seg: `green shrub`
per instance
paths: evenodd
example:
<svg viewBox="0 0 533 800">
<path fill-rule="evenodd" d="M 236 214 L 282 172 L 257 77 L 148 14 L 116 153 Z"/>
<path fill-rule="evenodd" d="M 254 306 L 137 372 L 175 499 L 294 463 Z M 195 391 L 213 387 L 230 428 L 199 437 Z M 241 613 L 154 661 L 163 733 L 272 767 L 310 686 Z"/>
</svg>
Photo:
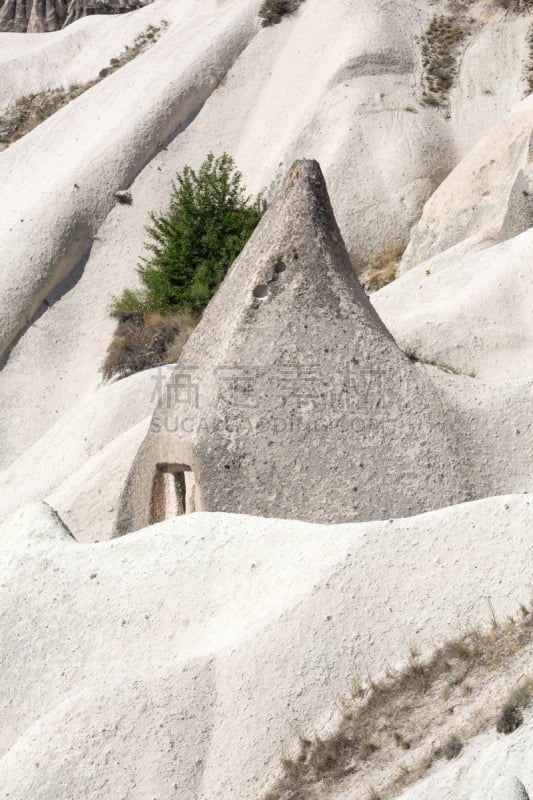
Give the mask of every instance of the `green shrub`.
<svg viewBox="0 0 533 800">
<path fill-rule="evenodd" d="M 117 374 L 121 377 L 161 364 L 175 361 L 185 341 L 233 262 L 240 253 L 261 218 L 263 201 L 259 198 L 252 202 L 245 194 L 240 173 L 236 170 L 233 160 L 226 153 L 216 159 L 211 152 L 197 173 L 186 165 L 173 184 L 169 210 L 166 214 L 151 214 L 151 223 L 147 228 L 149 239 L 146 247 L 150 255 L 142 260 L 138 268 L 142 286 L 138 291 L 126 289 L 120 297 L 114 299 L 110 312 L 119 322 L 102 368 L 105 380 Z"/>
<path fill-rule="evenodd" d="M 144 289 L 136 293 L 127 290 L 114 304 L 111 311 L 112 315 L 121 318 L 132 303 L 139 311 L 164 313 L 172 309 L 186 309 L 194 313 L 201 312 L 214 294 L 232 263 L 241 251 L 261 218 L 261 203 L 259 199 L 253 202 L 244 193 L 241 175 L 230 156 L 224 154 L 216 159 L 211 152 L 197 173 L 187 165 L 174 181 L 168 214 L 151 214 L 151 224 L 147 229 L 149 240 L 146 246 L 151 255 L 143 260 L 138 270 Z"/>
</svg>

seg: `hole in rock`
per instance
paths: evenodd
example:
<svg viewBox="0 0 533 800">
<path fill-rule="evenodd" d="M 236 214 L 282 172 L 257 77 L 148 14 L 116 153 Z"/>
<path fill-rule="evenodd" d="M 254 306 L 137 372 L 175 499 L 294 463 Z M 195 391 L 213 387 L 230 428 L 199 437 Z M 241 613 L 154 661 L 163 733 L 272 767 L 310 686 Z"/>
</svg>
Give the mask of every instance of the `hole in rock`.
<svg viewBox="0 0 533 800">
<path fill-rule="evenodd" d="M 268 292 L 268 288 L 266 284 L 258 284 L 253 290 L 253 296 L 256 298 L 263 298 L 267 296 Z"/>
<path fill-rule="evenodd" d="M 284 272 L 286 270 L 286 266 L 284 262 L 282 260 L 278 260 L 274 268 L 275 272 L 279 274 L 280 273 Z"/>
</svg>

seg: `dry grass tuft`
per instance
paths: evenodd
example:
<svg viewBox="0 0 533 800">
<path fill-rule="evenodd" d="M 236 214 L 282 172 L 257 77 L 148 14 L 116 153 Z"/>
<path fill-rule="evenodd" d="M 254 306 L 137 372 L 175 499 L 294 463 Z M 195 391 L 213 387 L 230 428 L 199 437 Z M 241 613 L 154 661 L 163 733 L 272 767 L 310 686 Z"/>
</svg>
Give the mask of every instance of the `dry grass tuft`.
<svg viewBox="0 0 533 800">
<path fill-rule="evenodd" d="M 496 5 L 500 7 L 513 13 L 526 13 L 530 11 L 533 7 L 533 0 L 495 0 Z"/>
<path fill-rule="evenodd" d="M 160 37 L 161 33 L 169 24 L 163 20 L 158 28 L 152 25 L 136 37 L 132 46 L 127 46 L 119 57 L 111 59 L 109 66 L 100 71 L 98 78 L 83 84 L 72 84 L 66 89 L 61 86 L 17 98 L 6 110 L 0 118 L 0 150 L 6 149 L 10 145 L 28 133 L 61 108 L 76 98 L 143 52 Z"/>
<path fill-rule="evenodd" d="M 464 702 L 464 698 L 473 692 L 472 685 L 484 686 L 494 673 L 500 674 L 506 662 L 533 642 L 533 616 L 523 605 L 522 619 L 517 623 L 512 619 L 484 633 L 473 630 L 437 649 L 430 660 L 422 662 L 414 649 L 403 671 L 388 674 L 364 689 L 353 692 L 343 702 L 340 720 L 335 731 L 327 737 L 313 736 L 300 738 L 296 755 L 282 758 L 282 776 L 263 800 L 309 800 L 319 797 L 315 790 L 340 784 L 345 778 L 365 768 L 366 775 L 371 767 L 387 769 L 399 750 L 415 750 L 414 759 L 410 765 L 402 764 L 392 782 L 372 790 L 377 797 L 386 798 L 423 776 L 436 760 L 457 758 L 464 746 L 465 730 L 448 736 L 440 746 L 434 747 L 423 756 L 415 754 L 424 745 L 428 718 L 432 718 L 432 727 L 444 726 L 444 722 L 454 710 L 449 701 Z M 533 684 L 527 680 L 512 693 L 504 707 L 505 725 L 509 725 L 509 731 L 517 726 L 518 712 L 529 703 Z M 479 731 L 469 728 L 466 737 Z"/>
<path fill-rule="evenodd" d="M 180 311 L 164 314 L 134 315 L 120 319 L 107 352 L 102 370 L 104 381 L 116 376 L 123 378 L 140 371 L 161 365 L 175 363 L 178 359 L 185 344 L 196 325 L 198 320 L 189 312 Z"/>
<path fill-rule="evenodd" d="M 397 746 L 405 750 L 409 750 L 411 746 L 410 742 L 406 740 L 402 734 L 398 731 L 394 731 L 393 733 L 395 744 L 396 742 Z"/>
<path fill-rule="evenodd" d="M 280 23 L 283 17 L 291 14 L 295 12 L 304 0 L 264 0 L 259 12 L 259 16 L 262 22 L 263 27 L 274 25 Z"/>
<path fill-rule="evenodd" d="M 523 724 L 523 715 L 521 709 L 526 708 L 530 703 L 531 699 L 532 685 L 531 681 L 527 681 L 514 689 L 505 703 L 496 724 L 496 728 L 499 733 L 510 734 Z"/>
<path fill-rule="evenodd" d="M 361 284 L 367 293 L 372 293 L 382 288 L 392 282 L 395 278 L 397 267 L 406 248 L 406 244 L 401 244 L 388 249 L 377 255 L 369 261 L 362 262 L 356 258 L 353 259 L 355 266 L 356 273 Z"/>
<path fill-rule="evenodd" d="M 433 360 L 424 358 L 419 355 L 414 350 L 407 348 L 409 349 L 404 350 L 404 354 L 414 363 L 420 363 L 435 367 L 449 374 L 464 375 L 471 378 L 475 378 L 477 374 L 474 369 L 464 372 L 457 368 L 451 365 Z M 493 624 L 494 626 L 494 619 Z"/>
<path fill-rule="evenodd" d="M 425 91 L 422 97 L 422 102 L 427 105 L 436 106 L 445 105 L 447 101 L 447 95 L 452 86 L 457 73 L 457 64 L 458 46 L 464 33 L 454 16 L 440 16 L 434 16 L 422 40 L 422 64 L 424 72 L 424 87 Z"/>
<path fill-rule="evenodd" d="M 456 735 L 452 735 L 444 744 L 441 750 L 442 756 L 448 760 L 451 760 L 457 757 L 461 752 L 463 748 L 463 744 L 460 738 Z"/>
<path fill-rule="evenodd" d="M 527 87 L 526 96 L 533 92 L 533 26 L 530 26 L 527 39 L 529 59 L 525 66 L 524 76 Z"/>
</svg>

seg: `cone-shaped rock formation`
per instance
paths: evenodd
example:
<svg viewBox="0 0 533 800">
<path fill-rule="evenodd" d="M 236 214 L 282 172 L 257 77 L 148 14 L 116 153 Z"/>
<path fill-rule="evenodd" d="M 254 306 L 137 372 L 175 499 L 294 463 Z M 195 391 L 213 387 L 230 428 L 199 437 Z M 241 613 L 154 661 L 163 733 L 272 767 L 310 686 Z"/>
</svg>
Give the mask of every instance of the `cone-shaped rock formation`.
<svg viewBox="0 0 533 800">
<path fill-rule="evenodd" d="M 185 510 L 227 511 L 326 522 L 397 517 L 460 501 L 468 496 L 466 474 L 457 451 L 456 440 L 433 386 L 422 369 L 402 354 L 372 307 L 357 280 L 333 214 L 321 170 L 317 162 L 303 161 L 295 163 L 282 189 L 240 257 L 236 260 L 184 351 L 180 363 L 160 391 L 160 403 L 147 438 L 132 469 L 118 525 L 121 533 Z"/>
</svg>

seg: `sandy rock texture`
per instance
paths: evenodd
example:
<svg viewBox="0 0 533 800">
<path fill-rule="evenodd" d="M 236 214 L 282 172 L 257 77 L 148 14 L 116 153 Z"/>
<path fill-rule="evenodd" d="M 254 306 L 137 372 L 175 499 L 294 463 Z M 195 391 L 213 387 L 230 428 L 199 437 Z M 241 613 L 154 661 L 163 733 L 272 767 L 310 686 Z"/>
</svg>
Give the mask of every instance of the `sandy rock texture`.
<svg viewBox="0 0 533 800">
<path fill-rule="evenodd" d="M 462 314 L 454 271 L 447 267 L 433 277 L 415 270 L 375 296 L 374 305 L 382 308 L 404 350 L 398 346 L 358 284 L 332 210 L 319 164 L 302 160 L 294 165 L 283 187 L 248 244 L 228 274 L 184 350 L 179 365 L 145 372 L 91 395 L 63 417 L 0 476 L 0 506 L 3 516 L 29 500 L 47 500 L 61 515 L 78 541 L 92 541 L 130 532 L 184 511 L 236 512 L 311 521 L 340 522 L 406 516 L 475 498 L 533 490 L 533 475 L 530 455 L 533 442 L 531 351 L 528 324 L 520 326 L 521 351 L 515 334 L 506 341 L 502 332 L 514 330 L 518 300 L 522 301 L 525 321 L 531 318 L 527 293 L 516 285 L 518 272 L 507 270 L 509 249 L 515 246 L 527 259 L 529 232 L 501 245 L 505 258 L 495 261 L 492 284 L 484 274 L 482 286 L 493 301 L 492 309 L 475 282 L 464 294 L 474 326 L 493 325 L 492 337 L 465 337 L 464 326 L 452 333 L 455 313 Z M 487 378 L 450 374 L 450 365 L 434 360 L 448 346 L 454 359 L 471 357 L 476 367 L 486 365 Z M 501 264 L 510 277 L 508 304 L 503 306 Z M 434 287 L 434 306 L 445 320 L 439 325 L 425 286 Z M 494 382 L 497 362 L 507 369 L 507 381 Z M 448 286 L 449 305 L 442 303 Z M 473 281 L 481 274 L 474 264 Z"/>
<path fill-rule="evenodd" d="M 332 211 L 320 166 L 314 161 L 298 161 L 292 166 L 285 184 L 211 302 L 162 389 L 148 435 L 135 460 L 121 504 L 117 533 L 125 533 L 167 518 L 177 497 L 185 510 L 224 511 L 325 522 L 340 522 L 404 516 L 474 498 L 533 490 L 533 475 L 530 454 L 533 443 L 533 378 L 496 385 L 420 363 L 422 356 L 400 350 L 359 286 Z M 405 306 L 390 287 L 391 312 L 405 320 Z M 413 338 L 413 320 L 407 317 L 409 336 Z M 420 309 L 419 298 L 414 294 L 413 309 Z"/>
<path fill-rule="evenodd" d="M 530 598 L 532 497 L 528 495 L 490 499 L 399 521 L 329 527 L 243 516 L 198 514 L 184 516 L 113 541 L 95 545 L 77 544 L 48 507 L 34 504 L 18 511 L 0 527 L 0 619 L 3 645 L 0 654 L 3 678 L 0 783 L 4 795 L 17 799 L 51 800 L 77 795 L 92 800 L 112 796 L 140 800 L 177 794 L 184 800 L 237 797 L 258 800 L 278 770 L 280 755 L 297 747 L 299 732 L 320 730 L 357 675 L 375 674 L 405 657 L 414 640 L 422 653 L 461 630 L 463 621 L 489 623 L 487 595 L 502 618 Z"/>
<path fill-rule="evenodd" d="M 503 226 L 511 193 L 519 172 L 530 164 L 532 156 L 531 141 L 533 130 L 533 97 L 525 100 L 502 122 L 491 129 L 459 163 L 427 203 L 421 218 L 411 232 L 409 243 L 399 269 L 400 274 L 413 267 L 463 242 L 467 244 L 469 251 L 480 249 L 497 241 Z"/>
<path fill-rule="evenodd" d="M 236 260 L 186 346 L 175 371 L 168 378 L 146 442 L 138 455 L 124 500 L 124 520 L 119 527 L 122 532 L 149 525 L 155 498 L 149 496 L 160 465 L 184 462 L 193 472 L 196 485 L 196 510 L 227 511 L 329 522 L 402 516 L 469 498 L 470 472 L 454 426 L 431 379 L 398 349 L 359 285 L 332 212 L 324 179 L 317 161 L 298 161 L 293 165 L 283 187 L 240 257 Z"/>
<path fill-rule="evenodd" d="M 498 382 L 528 377 L 533 374 L 533 288 L 531 280 L 530 255 L 533 242 L 533 231 L 529 230 L 512 239 L 471 254 L 450 253 L 435 257 L 413 269 L 371 297 L 372 303 L 401 348 L 423 360 L 447 366 L 465 374 L 474 374 L 481 379 Z"/>
<path fill-rule="evenodd" d="M 164 8 L 173 6 L 172 2 L 166 3 L 158 0 L 157 12 L 149 6 L 127 15 L 92 16 L 86 17 L 64 30 L 49 33 L 45 36 L 38 34 L 27 34 L 23 36 L 0 32 L 0 107 L 2 111 L 19 97 L 61 86 L 67 88 L 73 84 L 81 84 L 97 78 L 101 70 L 108 66 L 111 59 L 117 56 L 133 43 L 134 39 L 151 24 L 158 24 L 162 17 L 171 16 Z"/>
<path fill-rule="evenodd" d="M 455 800 L 458 796 L 472 798 L 476 800 L 485 797 L 497 800 L 528 800 L 533 783 L 533 765 L 531 755 L 531 741 L 533 733 L 533 721 L 530 716 L 524 725 L 508 737 L 492 732 L 479 737 L 470 743 L 460 757 L 399 795 L 402 800 L 416 800 L 427 796 L 433 792 L 443 800 Z"/>
<path fill-rule="evenodd" d="M 86 17 L 47 34 L 0 32 L 0 114 L 23 94 L 92 80 L 151 24 L 162 31 L 155 44 L 0 153 L 0 797 L 4 800 L 261 800 L 279 774 L 281 756 L 298 752 L 299 735 L 331 730 L 341 698 L 361 676 L 373 676 L 403 662 L 413 644 L 423 656 L 470 625 L 489 625 L 531 602 L 533 497 L 532 97 L 525 98 L 531 12 L 515 16 L 487 1 L 453 4 L 454 13 L 473 16 L 447 107 L 422 105 L 421 37 L 434 15 L 451 11 L 445 0 L 305 0 L 296 13 L 270 29 L 259 26 L 259 0 L 157 0 L 130 14 Z M 99 370 L 115 324 L 107 313 L 113 297 L 135 286 L 149 212 L 166 209 L 174 174 L 186 164 L 198 167 L 209 151 L 232 154 L 251 193 L 263 192 L 270 208 L 246 250 L 233 266 L 175 369 L 149 371 L 103 387 Z M 490 732 L 465 745 L 459 756 L 401 794 L 403 800 L 526 800 L 533 787 L 530 710 L 523 726 L 509 738 Z M 84 10 L 83 5 L 0 0 L 0 24 L 42 30 Z M 368 300 L 351 269 L 396 252 L 408 244 L 397 280 Z M 116 203 L 119 190 L 131 193 L 132 204 Z"/>
<path fill-rule="evenodd" d="M 450 92 L 450 119 L 459 159 L 465 156 L 490 129 L 505 119 L 527 94 L 524 66 L 529 63 L 528 33 L 531 25 L 530 14 L 506 15 L 498 5 L 482 3 L 471 7 L 471 13 L 477 12 L 481 18 L 479 28 L 472 37 L 462 57 L 457 80 Z"/>
<path fill-rule="evenodd" d="M 118 502 L 133 459 L 146 433 L 152 412 L 159 370 L 148 370 L 123 381 L 113 384 L 85 399 L 64 415 L 30 448 L 8 468 L 0 473 L 0 519 L 32 500 L 48 500 L 61 515 L 63 520 L 75 530 L 77 539 L 91 541 L 111 537 L 118 511 Z"/>
<path fill-rule="evenodd" d="M 144 229 L 150 211 L 166 207 L 173 173 L 187 162 L 197 167 L 209 151 L 227 151 L 236 158 L 251 192 L 274 193 L 296 156 L 313 155 L 321 160 L 349 252 L 355 260 L 405 241 L 426 200 L 455 163 L 453 136 L 438 112 L 421 108 L 416 115 L 403 109 L 416 102 L 417 53 L 410 34 L 424 25 L 428 12 L 408 9 L 397 0 L 369 5 L 361 0 L 336 0 L 326 7 L 317 0 L 306 0 L 296 15 L 271 28 L 260 29 L 257 14 L 259 2 L 159 2 L 119 18 L 86 19 L 17 50 L 5 38 L 0 41 L 13 54 L 2 62 L 6 83 L 0 80 L 0 97 L 14 97 L 44 82 L 91 79 L 125 46 L 122 33 L 115 53 L 110 53 L 113 32 L 123 20 L 134 39 L 133 19 L 157 25 L 165 18 L 172 23 L 156 45 L 80 97 L 0 155 L 1 197 L 10 199 L 1 220 L 1 350 L 11 355 L 3 370 L 0 400 L 11 420 L 0 462 L 6 466 L 86 393 L 94 391 L 112 327 L 106 312 L 112 295 L 135 281 L 135 267 L 143 251 Z M 50 314 L 43 302 L 68 274 L 72 278 L 68 293 L 60 292 Z M 115 191 L 130 187 L 134 204 L 129 208 L 115 208 Z M 15 395 L 24 396 L 24 425 Z M 93 297 L 90 316 L 85 314 L 85 296 Z M 101 44 L 95 41 L 97 24 L 104 33 Z M 16 341 L 16 334 L 33 321 L 37 321 Z M 59 391 L 60 375 L 72 377 Z M 65 59 L 64 45 L 74 60 Z"/>
<path fill-rule="evenodd" d="M 166 207 L 173 174 L 187 162 L 197 167 L 209 150 L 231 152 L 244 174 L 249 190 L 272 196 L 296 157 L 317 157 L 325 172 L 333 204 L 350 255 L 357 264 L 405 245 L 427 199 L 465 153 L 468 162 L 447 195 L 436 194 L 415 232 L 405 258 L 405 267 L 419 263 L 459 239 L 462 254 L 497 239 L 518 170 L 526 167 L 528 103 L 513 111 L 523 92 L 530 16 L 506 17 L 500 9 L 483 11 L 483 22 L 467 46 L 450 99 L 450 120 L 438 111 L 420 105 L 420 36 L 439 9 L 433 5 L 406 5 L 402 0 L 380 0 L 371 6 L 362 0 L 305 1 L 296 14 L 271 28 L 259 28 L 259 0 L 196 3 L 189 0 L 160 0 L 131 14 L 85 18 L 49 35 L 0 33 L 0 106 L 33 91 L 94 79 L 148 24 L 172 23 L 154 47 L 80 97 L 0 155 L 1 217 L 0 349 L 4 354 L 0 401 L 10 423 L 3 426 L 0 466 L 7 466 L 66 412 L 99 386 L 99 368 L 114 325 L 106 314 L 112 295 L 135 283 L 135 267 L 142 252 L 148 212 Z M 467 151 L 486 134 L 485 146 L 498 153 L 496 167 Z M 131 189 L 133 206 L 116 208 L 116 190 Z M 471 169 L 480 173 L 470 181 Z"/>
</svg>

